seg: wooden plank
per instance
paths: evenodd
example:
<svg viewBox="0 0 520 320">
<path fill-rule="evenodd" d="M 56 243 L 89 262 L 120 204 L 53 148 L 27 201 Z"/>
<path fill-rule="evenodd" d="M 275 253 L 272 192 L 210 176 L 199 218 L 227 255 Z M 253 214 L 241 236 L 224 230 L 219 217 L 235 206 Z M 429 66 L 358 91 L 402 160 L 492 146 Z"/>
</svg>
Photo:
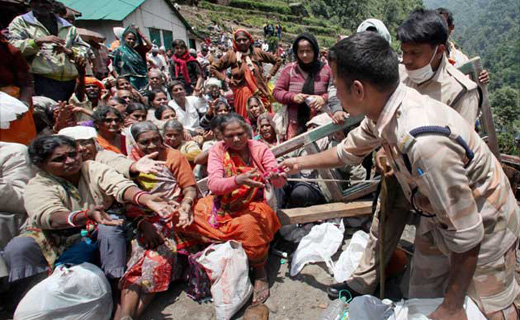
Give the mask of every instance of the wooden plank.
<svg viewBox="0 0 520 320">
<path fill-rule="evenodd" d="M 300 223 L 306 223 L 335 218 L 344 217 L 355 217 L 369 215 L 371 214 L 372 206 L 372 201 L 360 201 L 358 202 L 343 203 L 341 202 L 312 206 L 304 208 L 280 209 L 278 213 L 282 225 Z"/>
<path fill-rule="evenodd" d="M 480 90 L 482 104 L 480 105 L 481 113 L 480 119 L 483 127 L 487 135 L 487 143 L 490 149 L 500 162 L 500 154 L 498 146 L 498 142 L 490 104 L 488 95 L 487 86 L 479 81 L 479 76 L 483 69 L 480 57 L 477 56 L 471 59 L 465 64 L 458 68 L 461 72 L 472 77 L 472 80 L 476 82 Z"/>
<path fill-rule="evenodd" d="M 353 186 L 345 190 L 343 193 L 342 201 L 347 202 L 355 200 L 365 196 L 376 191 L 378 183 L 379 182 L 368 182 L 364 183 L 360 183 Z"/>
<path fill-rule="evenodd" d="M 504 163 L 510 166 L 516 168 L 514 169 L 520 170 L 520 157 L 511 155 L 501 154 L 501 159 L 502 163 Z"/>
<path fill-rule="evenodd" d="M 312 143 L 337 131 L 344 129 L 351 128 L 357 125 L 363 120 L 364 116 L 358 116 L 356 117 L 350 117 L 345 120 L 343 124 L 336 124 L 332 123 L 322 126 L 318 127 L 314 129 L 301 134 L 287 141 L 272 148 L 271 150 L 277 158 L 286 154 L 290 152 L 301 148 L 308 144 Z"/>
<path fill-rule="evenodd" d="M 328 190 L 321 190 L 324 192 L 328 192 L 333 202 L 340 202 L 343 197 L 343 192 L 340 187 L 338 182 L 326 181 L 320 184 L 320 188 Z M 319 176 L 324 179 L 334 179 L 336 178 L 332 173 L 331 169 L 317 169 Z M 309 144 L 304 147 L 308 154 L 315 154 L 320 152 L 319 148 L 315 142 Z"/>
</svg>

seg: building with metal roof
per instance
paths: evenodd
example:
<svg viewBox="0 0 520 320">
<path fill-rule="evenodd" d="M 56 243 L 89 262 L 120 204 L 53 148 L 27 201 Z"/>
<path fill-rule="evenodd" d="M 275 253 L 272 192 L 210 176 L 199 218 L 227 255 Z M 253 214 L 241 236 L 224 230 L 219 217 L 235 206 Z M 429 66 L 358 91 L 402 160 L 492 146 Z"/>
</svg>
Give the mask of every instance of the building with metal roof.
<svg viewBox="0 0 520 320">
<path fill-rule="evenodd" d="M 151 41 L 158 46 L 164 46 L 170 49 L 173 39 L 183 39 L 191 47 L 196 47 L 196 39 L 200 37 L 193 31 L 191 27 L 181 14 L 169 0 L 59 0 L 68 7 L 81 13 L 81 16 L 77 17 L 75 24 L 79 27 L 91 30 L 99 33 L 105 36 L 108 44 L 117 39 L 116 38 L 113 31 L 113 27 L 126 27 L 132 24 L 139 27 L 145 35 L 148 35 Z"/>
</svg>

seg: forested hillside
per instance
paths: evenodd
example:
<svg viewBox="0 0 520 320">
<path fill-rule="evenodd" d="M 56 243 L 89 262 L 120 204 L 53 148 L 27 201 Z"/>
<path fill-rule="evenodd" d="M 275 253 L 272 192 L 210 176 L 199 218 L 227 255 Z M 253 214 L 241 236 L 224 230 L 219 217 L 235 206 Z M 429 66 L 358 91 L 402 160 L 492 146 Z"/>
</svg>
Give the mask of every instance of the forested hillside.
<svg viewBox="0 0 520 320">
<path fill-rule="evenodd" d="M 520 154 L 520 33 L 520 0 L 424 0 L 425 5 L 429 8 L 446 7 L 453 12 L 455 20 L 455 31 L 453 36 L 456 41 L 469 56 L 479 55 L 483 59 L 484 67 L 491 72 L 491 81 L 489 85 L 493 110 L 498 127 L 503 150 L 508 153 Z"/>
</svg>

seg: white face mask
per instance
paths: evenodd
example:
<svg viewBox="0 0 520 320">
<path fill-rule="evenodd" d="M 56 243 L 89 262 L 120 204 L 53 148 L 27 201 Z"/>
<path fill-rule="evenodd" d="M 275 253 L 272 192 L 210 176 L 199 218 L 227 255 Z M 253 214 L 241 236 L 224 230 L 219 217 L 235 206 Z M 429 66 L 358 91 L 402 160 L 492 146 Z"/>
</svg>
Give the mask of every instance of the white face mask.
<svg viewBox="0 0 520 320">
<path fill-rule="evenodd" d="M 438 46 L 436 46 L 434 53 L 432 57 L 427 65 L 421 68 L 413 70 L 406 70 L 407 73 L 410 79 L 417 84 L 420 84 L 429 80 L 433 77 L 435 73 L 434 72 L 431 66 L 431 64 L 433 60 L 436 55 L 438 48 Z"/>
</svg>

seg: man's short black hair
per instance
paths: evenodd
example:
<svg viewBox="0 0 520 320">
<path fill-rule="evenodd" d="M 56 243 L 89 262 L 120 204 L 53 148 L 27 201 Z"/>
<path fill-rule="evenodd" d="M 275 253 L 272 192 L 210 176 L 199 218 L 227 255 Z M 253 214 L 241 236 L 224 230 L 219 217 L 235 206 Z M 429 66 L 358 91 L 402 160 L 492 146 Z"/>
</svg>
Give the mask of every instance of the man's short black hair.
<svg viewBox="0 0 520 320">
<path fill-rule="evenodd" d="M 387 41 L 377 33 L 364 31 L 353 35 L 340 41 L 330 48 L 328 56 L 329 62 L 334 62 L 336 66 L 337 76 L 343 79 L 349 87 L 354 80 L 367 81 L 379 91 L 384 92 L 395 88 L 399 83 L 398 59 L 396 54 Z"/>
<path fill-rule="evenodd" d="M 402 43 L 427 43 L 433 46 L 442 44 L 446 44 L 449 35 L 448 28 L 445 21 L 436 10 L 431 10 L 417 9 L 409 15 L 406 21 L 404 21 L 398 29 L 397 38 Z"/>
<path fill-rule="evenodd" d="M 454 27 L 454 20 L 452 12 L 446 8 L 441 7 L 436 9 L 436 11 L 446 19 L 449 29 Z"/>
</svg>

